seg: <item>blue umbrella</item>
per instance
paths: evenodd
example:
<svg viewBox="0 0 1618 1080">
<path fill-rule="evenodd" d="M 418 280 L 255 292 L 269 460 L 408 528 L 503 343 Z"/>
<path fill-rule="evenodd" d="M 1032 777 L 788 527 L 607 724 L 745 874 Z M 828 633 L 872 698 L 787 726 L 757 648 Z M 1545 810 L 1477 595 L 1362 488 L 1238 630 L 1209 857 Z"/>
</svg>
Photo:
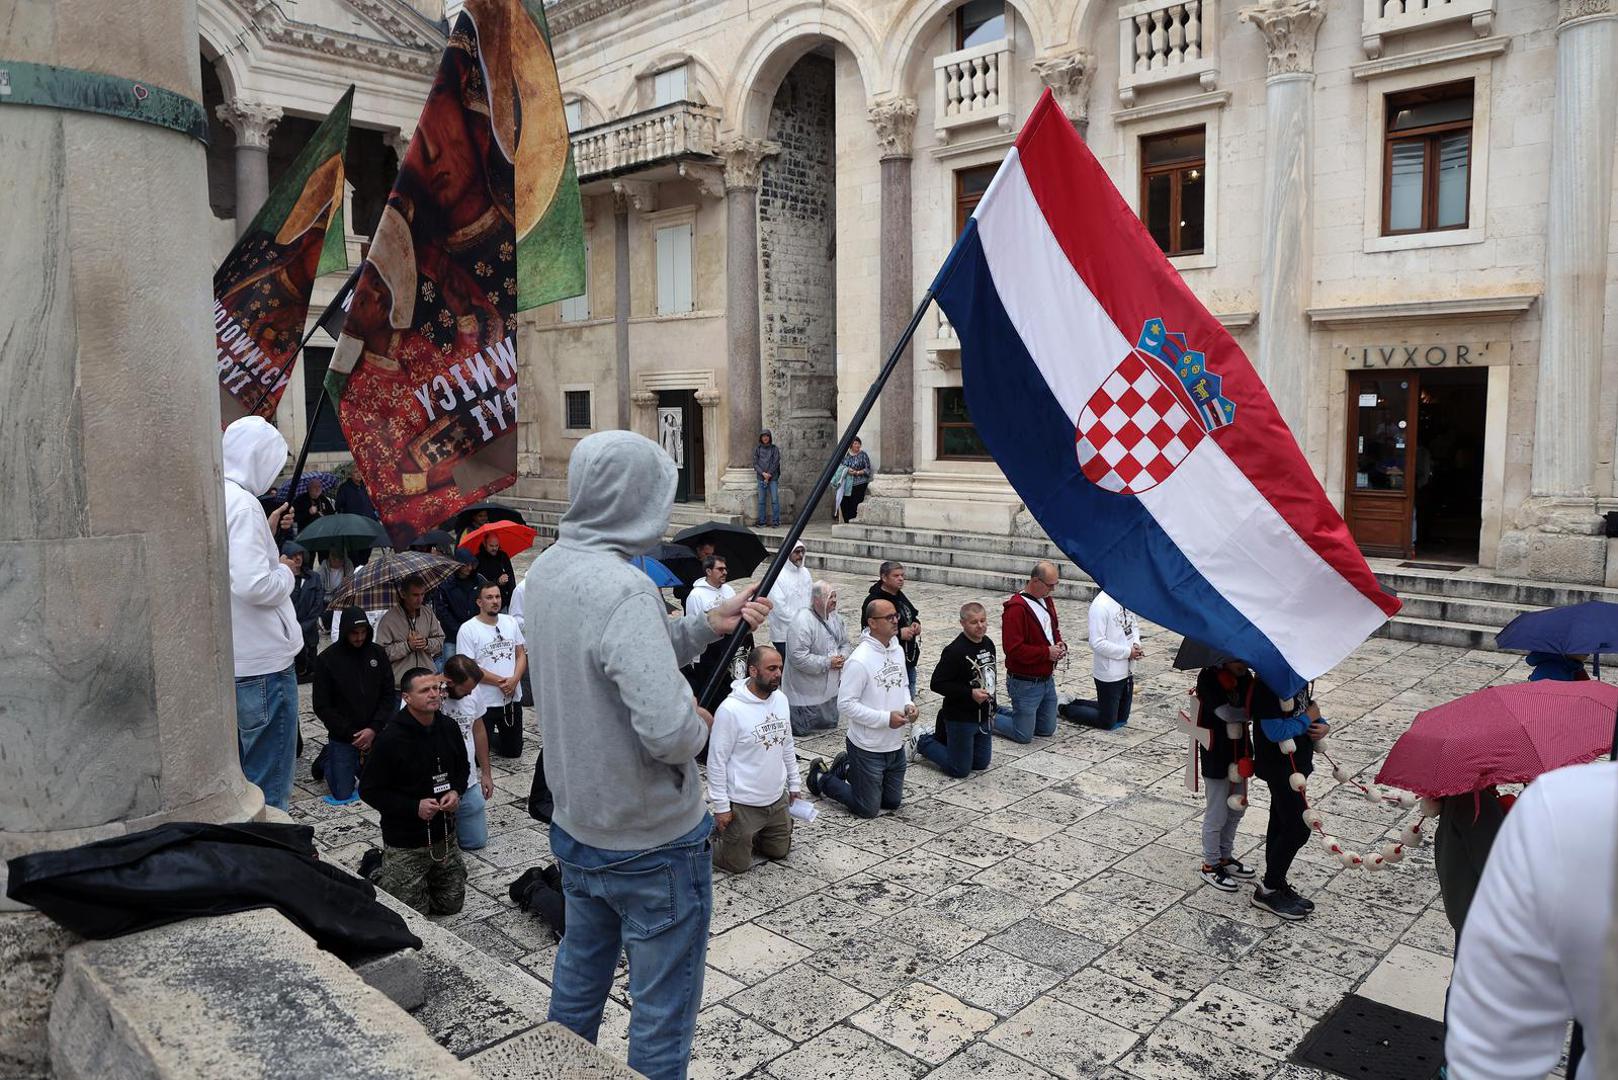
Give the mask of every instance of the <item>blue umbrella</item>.
<svg viewBox="0 0 1618 1080">
<path fill-rule="evenodd" d="M 1599 678 L 1599 658 L 1601 654 L 1618 652 L 1618 603 L 1591 601 L 1565 607 L 1526 613 L 1516 617 L 1497 634 L 1497 645 L 1507 649 L 1550 652 L 1560 655 L 1592 655 L 1595 659 L 1596 674 Z"/>
<path fill-rule="evenodd" d="M 648 556 L 637 556 L 630 560 L 632 564 L 646 573 L 657 587 L 674 587 L 682 584 L 680 578 L 666 566 L 657 560 Z"/>
<path fill-rule="evenodd" d="M 322 482 L 324 494 L 333 494 L 339 483 L 338 477 L 334 473 L 317 471 L 308 471 L 301 474 L 295 493 L 287 490 L 290 479 L 279 486 L 280 498 L 284 501 L 291 499 L 295 495 L 305 494 L 310 480 L 318 479 Z"/>
</svg>

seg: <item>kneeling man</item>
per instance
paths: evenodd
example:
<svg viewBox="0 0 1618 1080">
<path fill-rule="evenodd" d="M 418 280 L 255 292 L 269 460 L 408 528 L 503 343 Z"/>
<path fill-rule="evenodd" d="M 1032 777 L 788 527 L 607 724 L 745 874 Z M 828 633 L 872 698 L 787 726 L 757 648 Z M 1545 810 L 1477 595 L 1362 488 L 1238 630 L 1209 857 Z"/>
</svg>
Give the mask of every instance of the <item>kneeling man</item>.
<svg viewBox="0 0 1618 1080">
<path fill-rule="evenodd" d="M 784 859 L 790 848 L 793 823 L 787 807 L 802 794 L 789 718 L 789 705 L 782 690 L 783 658 L 775 648 L 762 646 L 751 649 L 746 661 L 747 678 L 734 681 L 730 696 L 716 709 L 710 737 L 707 766 L 710 799 L 719 835 L 713 849 L 714 866 L 738 874 L 749 868 L 754 847 L 768 860 Z"/>
<path fill-rule="evenodd" d="M 898 640 L 898 613 L 893 601 L 883 598 L 867 599 L 863 612 L 864 632 L 844 667 L 838 694 L 839 713 L 848 719 L 845 751 L 837 755 L 829 768 L 819 759 L 812 763 L 806 780 L 811 793 L 839 801 L 859 818 L 875 818 L 881 809 L 895 810 L 901 805 L 906 764 L 906 730 L 917 718 L 917 710 L 910 698 L 904 651 Z"/>
</svg>

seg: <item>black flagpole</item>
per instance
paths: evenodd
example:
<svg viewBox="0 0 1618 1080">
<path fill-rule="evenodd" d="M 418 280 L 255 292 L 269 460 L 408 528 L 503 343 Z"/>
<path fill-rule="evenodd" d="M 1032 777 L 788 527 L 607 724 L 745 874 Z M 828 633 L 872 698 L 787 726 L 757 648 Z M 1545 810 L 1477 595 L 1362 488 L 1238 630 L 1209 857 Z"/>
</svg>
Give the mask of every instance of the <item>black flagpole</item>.
<svg viewBox="0 0 1618 1080">
<path fill-rule="evenodd" d="M 802 501 L 797 515 L 754 593 L 754 597 L 765 597 L 777 579 L 797 541 L 809 523 L 833 476 L 899 362 L 926 312 L 934 300 L 934 292 L 929 288 L 844 431 L 809 496 Z M 722 657 L 702 691 L 699 701 L 710 711 L 718 705 L 731 680 L 730 667 L 743 639 L 753 632 L 743 620 L 727 639 Z"/>
<path fill-rule="evenodd" d="M 361 270 L 365 264 L 363 259 L 339 289 L 329 306 L 308 332 L 299 346 L 300 353 L 316 331 L 325 328 L 334 341 L 341 332 L 349 301 Z M 287 485 L 286 502 L 290 504 L 296 494 L 297 485 L 302 476 L 312 444 L 312 437 L 328 404 L 329 396 L 323 378 L 321 391 L 314 408 L 307 420 L 305 436 L 296 459 L 292 475 Z"/>
</svg>

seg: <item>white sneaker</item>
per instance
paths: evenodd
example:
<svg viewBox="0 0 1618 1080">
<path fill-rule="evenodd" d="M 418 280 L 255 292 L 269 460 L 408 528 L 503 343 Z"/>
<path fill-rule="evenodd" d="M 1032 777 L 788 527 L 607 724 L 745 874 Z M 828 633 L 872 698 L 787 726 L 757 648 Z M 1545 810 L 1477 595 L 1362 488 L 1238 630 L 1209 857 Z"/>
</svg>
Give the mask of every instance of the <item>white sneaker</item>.
<svg viewBox="0 0 1618 1080">
<path fill-rule="evenodd" d="M 909 726 L 909 730 L 906 737 L 906 762 L 913 763 L 917 759 L 919 751 L 919 740 L 921 733 L 918 725 L 914 723 Z"/>
</svg>

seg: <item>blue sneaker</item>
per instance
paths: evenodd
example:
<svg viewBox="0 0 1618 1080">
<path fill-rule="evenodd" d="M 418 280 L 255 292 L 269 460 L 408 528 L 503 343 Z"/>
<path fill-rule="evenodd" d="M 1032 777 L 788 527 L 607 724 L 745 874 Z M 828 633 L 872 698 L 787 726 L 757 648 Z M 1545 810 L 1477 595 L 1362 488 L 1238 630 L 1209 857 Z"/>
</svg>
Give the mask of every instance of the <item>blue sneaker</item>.
<svg viewBox="0 0 1618 1080">
<path fill-rule="evenodd" d="M 327 805 L 334 807 L 346 807 L 355 805 L 361 802 L 360 796 L 356 793 L 346 800 L 338 800 L 334 796 L 329 794 L 322 797 L 322 801 Z"/>
</svg>

